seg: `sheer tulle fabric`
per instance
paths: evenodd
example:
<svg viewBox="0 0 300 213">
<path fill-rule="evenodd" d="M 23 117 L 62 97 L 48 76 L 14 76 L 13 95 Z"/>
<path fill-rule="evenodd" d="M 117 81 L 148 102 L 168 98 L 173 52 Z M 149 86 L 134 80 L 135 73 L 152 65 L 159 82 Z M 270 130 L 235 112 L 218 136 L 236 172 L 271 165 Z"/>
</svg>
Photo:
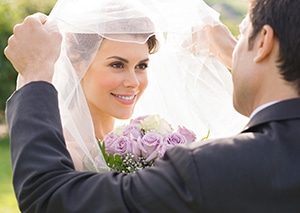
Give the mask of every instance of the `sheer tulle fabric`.
<svg viewBox="0 0 300 213">
<path fill-rule="evenodd" d="M 219 14 L 209 7 L 202 0 L 132 0 L 128 1 L 120 0 L 59 0 L 50 14 L 48 23 L 50 28 L 52 23 L 56 24 L 63 35 L 63 41 L 61 54 L 55 66 L 55 72 L 53 83 L 58 91 L 59 97 L 59 104 L 66 143 L 77 170 L 91 170 L 99 172 L 108 170 L 100 150 L 98 146 L 90 113 L 81 87 L 80 81 L 94 58 L 103 38 L 127 42 L 145 43 L 149 37 L 155 33 L 160 42 L 159 52 L 150 56 L 150 66 L 148 70 L 149 82 L 148 88 L 136 107 L 134 117 L 149 114 L 159 114 L 174 126 L 183 125 L 195 131 L 199 139 L 211 130 L 211 137 L 225 136 L 229 134 L 238 133 L 242 128 L 246 119 L 234 111 L 231 100 L 232 86 L 230 73 L 206 48 L 204 38 L 199 37 L 201 31 L 205 25 L 214 25 L 219 23 Z M 128 121 L 117 121 L 117 125 Z"/>
</svg>

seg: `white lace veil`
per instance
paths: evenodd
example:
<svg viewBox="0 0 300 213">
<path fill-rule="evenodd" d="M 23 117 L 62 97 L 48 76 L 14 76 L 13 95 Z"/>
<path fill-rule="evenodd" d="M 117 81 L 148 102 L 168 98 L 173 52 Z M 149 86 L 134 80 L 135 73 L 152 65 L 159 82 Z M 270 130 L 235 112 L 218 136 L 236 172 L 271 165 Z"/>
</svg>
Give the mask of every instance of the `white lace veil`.
<svg viewBox="0 0 300 213">
<path fill-rule="evenodd" d="M 226 68 L 220 64 L 216 58 L 210 54 L 202 41 L 195 37 L 195 33 L 207 25 L 219 24 L 219 14 L 209 7 L 201 0 L 66 0 L 59 0 L 49 16 L 49 24 L 56 22 L 63 36 L 62 52 L 55 66 L 55 71 L 53 82 L 59 94 L 59 104 L 64 132 L 68 149 L 72 156 L 77 170 L 95 170 L 100 172 L 108 169 L 98 146 L 91 117 L 80 83 L 81 78 L 85 73 L 93 59 L 101 43 L 103 37 L 108 39 L 129 42 L 145 43 L 154 32 L 161 44 L 158 53 L 150 56 L 150 66 L 148 70 L 149 86 L 137 106 L 133 117 L 148 114 L 159 114 L 173 125 L 184 125 L 196 132 L 199 139 L 211 130 L 211 137 L 222 136 L 235 133 L 242 129 L 245 119 L 234 111 L 231 99 L 232 87 L 230 74 Z"/>
</svg>

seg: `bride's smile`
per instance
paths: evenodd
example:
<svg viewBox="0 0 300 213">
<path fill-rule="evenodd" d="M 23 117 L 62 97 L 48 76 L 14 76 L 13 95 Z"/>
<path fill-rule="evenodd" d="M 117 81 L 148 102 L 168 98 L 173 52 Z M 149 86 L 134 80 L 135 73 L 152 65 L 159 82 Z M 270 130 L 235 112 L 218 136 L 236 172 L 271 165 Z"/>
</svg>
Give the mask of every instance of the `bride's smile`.
<svg viewBox="0 0 300 213">
<path fill-rule="evenodd" d="M 123 104 L 127 105 L 131 105 L 131 104 L 135 103 L 135 97 L 136 99 L 137 95 L 119 95 L 112 93 L 111 93 L 117 100 Z"/>
</svg>

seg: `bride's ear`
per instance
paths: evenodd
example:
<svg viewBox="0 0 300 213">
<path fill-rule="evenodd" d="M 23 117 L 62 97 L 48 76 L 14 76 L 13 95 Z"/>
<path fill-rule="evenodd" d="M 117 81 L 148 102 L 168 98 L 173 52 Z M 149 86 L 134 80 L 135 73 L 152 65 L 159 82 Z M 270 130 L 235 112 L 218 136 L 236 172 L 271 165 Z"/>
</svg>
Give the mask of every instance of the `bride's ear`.
<svg viewBox="0 0 300 213">
<path fill-rule="evenodd" d="M 255 58 L 254 59 L 255 62 L 259 62 L 266 58 L 272 51 L 272 48 L 273 50 L 275 40 L 274 31 L 272 27 L 268 25 L 264 25 L 263 27 L 257 36 L 257 39 L 256 46 L 258 50 Z"/>
</svg>

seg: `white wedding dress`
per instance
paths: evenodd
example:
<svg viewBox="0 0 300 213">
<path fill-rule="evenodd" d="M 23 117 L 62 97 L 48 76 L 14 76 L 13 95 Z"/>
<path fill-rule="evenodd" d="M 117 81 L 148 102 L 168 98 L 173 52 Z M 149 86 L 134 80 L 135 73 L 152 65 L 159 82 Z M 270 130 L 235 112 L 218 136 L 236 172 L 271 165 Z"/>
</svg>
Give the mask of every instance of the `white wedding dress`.
<svg viewBox="0 0 300 213">
<path fill-rule="evenodd" d="M 80 84 L 80 80 L 90 64 L 102 40 L 89 34 L 98 34 L 108 39 L 127 41 L 120 39 L 116 35 L 128 33 L 145 35 L 142 40 L 128 41 L 142 43 L 146 41 L 148 37 L 155 33 L 160 42 L 160 48 L 158 52 L 150 56 L 150 65 L 148 71 L 149 85 L 145 93 L 137 105 L 133 117 L 149 114 L 158 114 L 174 126 L 183 125 L 192 130 L 197 134 L 199 140 L 210 131 L 210 138 L 224 136 L 239 133 L 247 120 L 233 109 L 231 96 L 232 92 L 231 74 L 205 47 L 204 41 L 200 41 L 194 38 L 195 32 L 201 31 L 204 26 L 219 24 L 219 14 L 200 0 L 132 0 L 128 1 L 122 0 L 59 0 L 53 9 L 49 17 L 49 29 L 52 23 L 56 23 L 63 35 L 62 52 L 55 66 L 55 72 L 53 83 L 58 91 L 59 97 L 59 104 L 64 132 L 68 149 L 71 154 L 75 158 L 74 162 L 77 170 L 94 170 L 99 172 L 108 170 L 96 140 L 92 120 Z M 144 16 L 149 17 L 154 24 L 155 30 L 150 23 L 133 23 L 130 29 L 120 24 L 115 26 L 116 23 L 126 23 Z M 84 59 L 72 63 L 72 56 L 83 55 Z M 80 40 L 75 34 L 84 34 L 88 36 L 80 36 Z M 128 121 L 117 121 L 116 125 L 123 123 Z M 69 44 L 71 39 L 72 45 Z"/>
</svg>

